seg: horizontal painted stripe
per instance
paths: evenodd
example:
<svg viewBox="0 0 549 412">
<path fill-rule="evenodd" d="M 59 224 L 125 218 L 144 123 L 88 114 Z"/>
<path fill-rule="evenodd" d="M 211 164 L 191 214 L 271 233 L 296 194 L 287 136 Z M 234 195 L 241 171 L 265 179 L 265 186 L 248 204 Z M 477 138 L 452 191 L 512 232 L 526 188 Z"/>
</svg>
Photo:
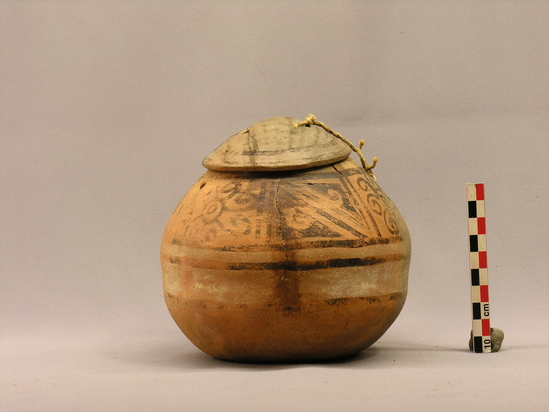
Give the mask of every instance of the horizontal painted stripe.
<svg viewBox="0 0 549 412">
<path fill-rule="evenodd" d="M 391 255 L 363 258 L 331 259 L 322 261 L 306 262 L 287 261 L 283 262 L 244 263 L 227 266 L 231 270 L 274 270 L 297 271 L 306 271 L 320 269 L 365 266 L 370 266 L 387 262 L 404 260 L 405 256 L 401 254 L 399 255 Z"/>
<path fill-rule="evenodd" d="M 289 260 L 253 262 L 230 262 L 215 260 L 207 260 L 194 257 L 172 258 L 172 263 L 181 264 L 179 265 L 201 268 L 219 270 L 261 270 L 274 271 L 278 270 L 289 271 L 306 271 L 322 269 L 364 266 L 370 266 L 390 262 L 404 260 L 410 256 L 406 254 L 392 254 L 390 255 L 384 255 L 359 258 L 342 258 L 311 261 L 301 261 Z"/>
<path fill-rule="evenodd" d="M 281 262 L 289 260 L 302 262 L 322 260 L 366 258 L 374 257 L 382 255 L 392 255 L 405 253 L 409 253 L 409 249 L 406 249 L 401 242 L 395 243 L 378 244 L 363 246 L 359 248 L 337 247 L 321 247 L 281 250 L 265 250 L 257 251 L 253 250 L 231 251 L 212 249 L 199 248 L 167 243 L 162 244 L 162 253 L 172 258 L 192 258 L 218 262 L 237 263 L 243 262 L 250 263 L 273 262 Z"/>
<path fill-rule="evenodd" d="M 369 238 L 347 239 L 343 240 L 322 238 L 307 240 L 300 239 L 296 240 L 286 239 L 284 243 L 275 244 L 269 243 L 265 244 L 227 245 L 210 248 L 194 248 L 190 246 L 186 246 L 183 241 L 174 240 L 171 244 L 167 243 L 162 244 L 164 249 L 174 251 L 173 253 L 177 253 L 177 249 L 192 249 L 196 251 L 202 250 L 207 251 L 225 252 L 234 253 L 254 253 L 263 252 L 272 253 L 278 251 L 287 252 L 307 250 L 314 250 L 330 248 L 340 248 L 349 249 L 388 245 L 402 245 L 402 236 L 393 236 L 385 238 Z"/>
<path fill-rule="evenodd" d="M 241 262 L 244 257 L 244 255 L 247 262 L 262 262 L 270 260 L 279 261 L 286 259 L 287 253 L 281 250 L 242 251 L 238 250 L 234 251 L 216 250 L 200 248 L 195 248 L 186 246 L 170 244 L 162 244 L 162 252 L 172 258 L 196 258 L 206 260 L 229 262 Z"/>
</svg>

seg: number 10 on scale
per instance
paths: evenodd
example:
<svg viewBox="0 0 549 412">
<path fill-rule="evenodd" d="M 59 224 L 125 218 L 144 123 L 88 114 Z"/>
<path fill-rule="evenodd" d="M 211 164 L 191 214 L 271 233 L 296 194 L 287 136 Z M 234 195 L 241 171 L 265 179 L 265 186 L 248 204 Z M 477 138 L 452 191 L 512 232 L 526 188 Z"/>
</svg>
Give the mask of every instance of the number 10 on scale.
<svg viewBox="0 0 549 412">
<path fill-rule="evenodd" d="M 472 317 L 472 331 L 473 351 L 477 353 L 486 353 L 491 351 L 490 307 L 489 303 L 488 282 L 487 256 L 486 239 L 486 221 L 484 187 L 484 183 L 478 183 L 474 184 L 467 184 L 468 222 L 469 244 L 469 260 L 471 283 Z"/>
</svg>

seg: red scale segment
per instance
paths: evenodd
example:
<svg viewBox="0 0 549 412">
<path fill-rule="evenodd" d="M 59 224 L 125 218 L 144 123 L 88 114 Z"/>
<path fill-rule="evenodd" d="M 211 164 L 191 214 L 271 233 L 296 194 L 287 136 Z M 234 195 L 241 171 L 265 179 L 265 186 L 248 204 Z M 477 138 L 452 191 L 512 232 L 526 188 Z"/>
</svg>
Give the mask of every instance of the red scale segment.
<svg viewBox="0 0 549 412">
<path fill-rule="evenodd" d="M 483 319 L 482 322 L 482 336 L 484 341 L 485 337 L 489 337 L 491 336 L 490 323 L 490 319 Z"/>
<path fill-rule="evenodd" d="M 476 199 L 474 199 L 478 201 L 481 200 L 485 200 L 484 195 L 484 184 L 482 183 L 477 183 L 479 184 L 475 184 L 476 192 Z"/>
<path fill-rule="evenodd" d="M 478 263 L 479 261 L 478 268 L 481 269 L 487 269 L 487 252 L 485 251 L 479 251 L 478 254 Z"/>
<path fill-rule="evenodd" d="M 489 302 L 488 285 L 480 285 L 480 301 L 483 302 Z"/>
<path fill-rule="evenodd" d="M 486 233 L 486 218 L 484 217 L 478 217 L 477 220 L 477 234 L 481 235 L 485 235 Z"/>
</svg>

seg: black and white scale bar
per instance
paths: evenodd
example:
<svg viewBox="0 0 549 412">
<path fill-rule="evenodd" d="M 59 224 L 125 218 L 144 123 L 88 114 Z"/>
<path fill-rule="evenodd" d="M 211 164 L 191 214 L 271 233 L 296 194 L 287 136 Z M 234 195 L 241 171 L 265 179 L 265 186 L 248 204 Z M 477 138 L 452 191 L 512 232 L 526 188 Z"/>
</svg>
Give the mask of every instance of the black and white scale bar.
<svg viewBox="0 0 549 412">
<path fill-rule="evenodd" d="M 468 220 L 469 244 L 469 260 L 471 284 L 472 315 L 473 347 L 473 351 L 477 353 L 484 353 L 491 352 L 490 311 L 488 285 L 487 253 L 486 242 L 486 221 L 485 208 L 484 183 L 477 183 L 475 184 L 467 184 Z"/>
</svg>

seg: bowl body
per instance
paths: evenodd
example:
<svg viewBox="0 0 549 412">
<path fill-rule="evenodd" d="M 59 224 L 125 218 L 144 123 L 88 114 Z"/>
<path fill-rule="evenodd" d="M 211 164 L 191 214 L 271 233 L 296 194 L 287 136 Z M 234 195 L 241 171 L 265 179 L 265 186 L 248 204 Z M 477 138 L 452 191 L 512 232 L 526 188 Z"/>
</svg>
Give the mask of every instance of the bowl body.
<svg viewBox="0 0 549 412">
<path fill-rule="evenodd" d="M 167 224 L 162 241 L 161 254 L 165 300 L 172 317 L 183 332 L 199 349 L 217 358 L 248 362 L 288 362 L 329 359 L 352 355 L 368 347 L 381 337 L 400 313 L 406 299 L 411 247 L 409 231 L 401 215 L 393 203 L 371 177 L 351 159 L 347 159 L 334 164 L 305 170 L 278 172 L 220 172 L 209 170 L 195 183 L 179 204 Z"/>
</svg>

